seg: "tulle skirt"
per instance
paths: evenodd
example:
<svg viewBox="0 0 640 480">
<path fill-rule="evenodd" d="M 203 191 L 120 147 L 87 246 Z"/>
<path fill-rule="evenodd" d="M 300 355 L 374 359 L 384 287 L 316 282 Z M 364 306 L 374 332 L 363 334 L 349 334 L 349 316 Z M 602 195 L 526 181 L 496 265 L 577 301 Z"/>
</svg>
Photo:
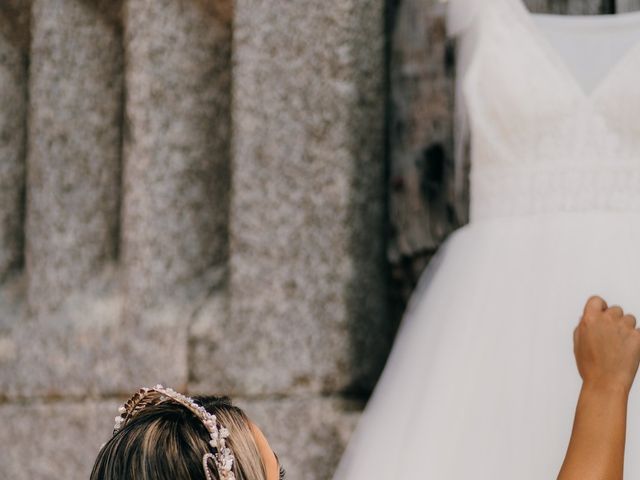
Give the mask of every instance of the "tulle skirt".
<svg viewBox="0 0 640 480">
<path fill-rule="evenodd" d="M 640 214 L 602 212 L 566 213 L 474 221 L 449 235 L 425 270 L 411 299 L 386 366 L 334 476 L 334 480 L 422 479 L 427 480 L 556 480 L 569 443 L 581 381 L 573 352 L 573 333 L 589 295 L 597 294 L 640 318 Z M 624 478 L 640 478 L 640 405 L 635 383 L 629 401 Z"/>
</svg>

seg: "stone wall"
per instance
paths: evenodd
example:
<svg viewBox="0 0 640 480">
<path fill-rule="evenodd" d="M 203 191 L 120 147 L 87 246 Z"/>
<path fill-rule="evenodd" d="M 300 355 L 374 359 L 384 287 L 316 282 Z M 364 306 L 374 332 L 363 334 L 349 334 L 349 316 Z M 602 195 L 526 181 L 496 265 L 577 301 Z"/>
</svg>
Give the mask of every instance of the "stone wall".
<svg viewBox="0 0 640 480">
<path fill-rule="evenodd" d="M 110 434 L 117 406 L 135 388 L 160 382 L 191 393 L 231 394 L 265 430 L 293 478 L 314 480 L 329 478 L 385 359 L 393 333 L 387 320 L 384 245 L 385 189 L 385 6 L 383 0 L 282 1 L 248 0 L 4 0 L 0 6 L 0 418 L 0 479 L 86 479 L 98 449 Z"/>
</svg>

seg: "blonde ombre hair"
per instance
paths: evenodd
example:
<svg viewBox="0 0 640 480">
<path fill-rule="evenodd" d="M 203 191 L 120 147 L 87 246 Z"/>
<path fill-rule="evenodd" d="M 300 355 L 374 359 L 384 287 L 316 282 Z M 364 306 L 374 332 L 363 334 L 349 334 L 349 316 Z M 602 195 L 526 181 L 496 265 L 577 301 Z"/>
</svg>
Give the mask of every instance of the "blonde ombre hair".
<svg viewBox="0 0 640 480">
<path fill-rule="evenodd" d="M 202 465 L 202 456 L 211 450 L 208 441 L 209 435 L 201 421 L 182 405 L 172 402 L 165 402 L 145 408 L 134 417 L 103 446 L 98 455 L 89 480 L 206 480 Z M 213 415 L 229 430 L 228 445 L 235 454 L 234 471 L 237 480 L 266 480 L 266 471 L 247 416 L 239 407 L 233 405 L 227 397 L 201 396 L 193 399 Z M 212 469 L 211 473 L 219 480 L 218 472 Z"/>
</svg>

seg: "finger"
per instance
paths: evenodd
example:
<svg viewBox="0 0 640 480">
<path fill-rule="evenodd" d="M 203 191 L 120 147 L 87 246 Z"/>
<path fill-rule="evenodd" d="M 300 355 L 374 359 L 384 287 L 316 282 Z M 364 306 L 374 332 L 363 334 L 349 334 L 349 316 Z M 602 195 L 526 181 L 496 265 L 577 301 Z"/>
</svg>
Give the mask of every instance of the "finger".
<svg viewBox="0 0 640 480">
<path fill-rule="evenodd" d="M 624 314 L 623 310 L 620 306 L 616 305 L 609 307 L 606 312 L 617 318 L 622 317 Z"/>
<path fill-rule="evenodd" d="M 626 325 L 627 323 L 630 327 L 635 328 L 637 323 L 636 317 L 632 314 L 627 314 L 622 317 L 622 319 Z"/>
<path fill-rule="evenodd" d="M 607 304 L 605 300 L 601 297 L 596 295 L 592 295 L 587 301 L 584 308 L 584 313 L 599 312 L 605 311 L 607 308 Z"/>
</svg>

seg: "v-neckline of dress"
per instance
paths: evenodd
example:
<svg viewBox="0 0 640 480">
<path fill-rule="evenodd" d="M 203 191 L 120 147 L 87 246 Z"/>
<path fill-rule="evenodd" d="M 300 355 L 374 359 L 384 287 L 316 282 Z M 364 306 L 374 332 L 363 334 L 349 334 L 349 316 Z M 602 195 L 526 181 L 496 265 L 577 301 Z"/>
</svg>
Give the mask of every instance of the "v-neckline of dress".
<svg viewBox="0 0 640 480">
<path fill-rule="evenodd" d="M 588 101 L 593 101 L 613 79 L 616 73 L 624 67 L 636 53 L 640 51 L 640 38 L 629 47 L 623 53 L 603 75 L 592 89 L 586 90 L 568 64 L 534 20 L 534 13 L 529 10 L 523 0 L 503 0 L 506 2 L 515 4 L 516 9 L 522 18 L 524 24 L 531 33 L 533 39 L 537 46 L 548 54 L 550 60 L 573 89 L 577 91 L 581 98 Z M 640 29 L 640 10 L 622 13 L 605 15 L 552 15 L 559 17 L 571 18 L 571 21 L 581 22 L 586 21 L 609 22 L 613 19 L 608 17 L 615 17 L 615 22 L 626 23 L 635 21 Z"/>
</svg>

